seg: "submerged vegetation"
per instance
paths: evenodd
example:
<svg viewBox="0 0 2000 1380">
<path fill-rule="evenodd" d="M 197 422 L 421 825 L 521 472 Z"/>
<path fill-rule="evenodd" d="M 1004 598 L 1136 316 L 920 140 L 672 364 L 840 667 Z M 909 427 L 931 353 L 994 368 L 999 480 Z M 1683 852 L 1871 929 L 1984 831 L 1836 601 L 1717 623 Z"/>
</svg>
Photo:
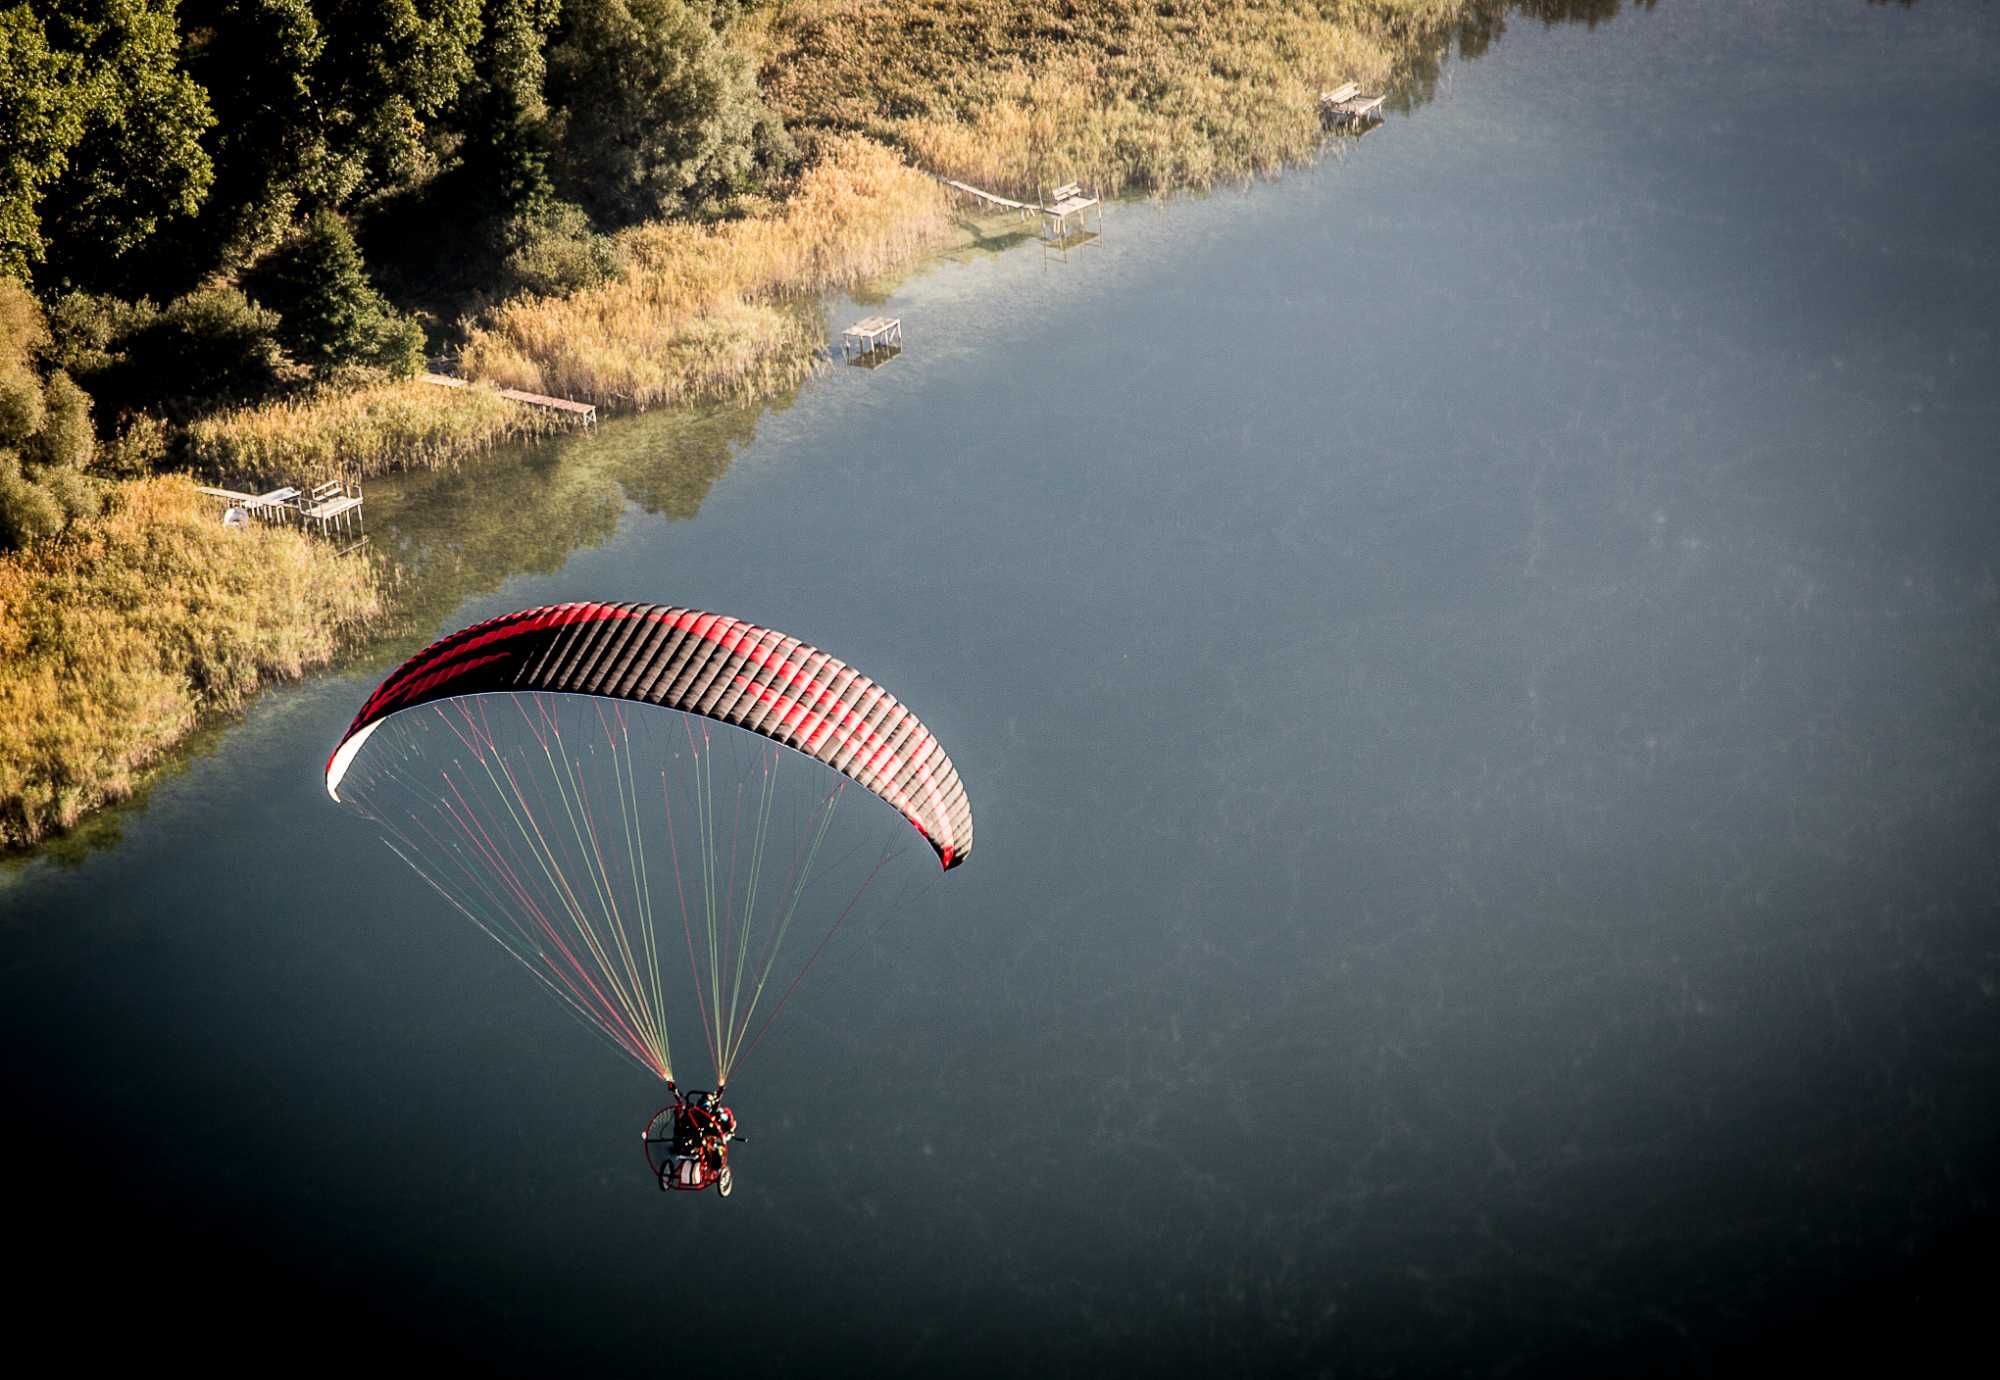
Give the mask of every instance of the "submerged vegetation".
<svg viewBox="0 0 2000 1380">
<path fill-rule="evenodd" d="M 73 824 L 83 812 L 129 794 L 139 773 L 206 717 L 238 709 L 261 685 L 327 664 L 342 646 L 382 610 L 379 576 L 370 564 L 292 530 L 263 526 L 231 531 L 216 524 L 214 507 L 181 478 L 156 478 L 120 486 L 112 512 L 0 560 L 0 846 L 18 847 Z"/>
</svg>

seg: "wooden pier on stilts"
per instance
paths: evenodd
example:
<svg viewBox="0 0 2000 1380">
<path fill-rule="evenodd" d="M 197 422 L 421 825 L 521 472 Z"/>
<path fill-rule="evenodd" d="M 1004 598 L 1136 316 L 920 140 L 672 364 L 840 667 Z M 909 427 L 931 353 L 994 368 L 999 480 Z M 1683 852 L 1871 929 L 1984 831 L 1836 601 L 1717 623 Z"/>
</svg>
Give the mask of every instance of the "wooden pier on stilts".
<svg viewBox="0 0 2000 1380">
<path fill-rule="evenodd" d="M 197 492 L 225 503 L 225 522 L 229 525 L 240 525 L 252 519 L 282 523 L 296 510 L 300 491 L 294 487 L 285 486 L 257 494 L 211 486 L 197 486 Z"/>
<path fill-rule="evenodd" d="M 361 487 L 358 480 L 328 480 L 306 491 L 288 485 L 260 494 L 214 486 L 197 486 L 197 492 L 224 503 L 222 520 L 225 527 L 246 527 L 253 519 L 284 525 L 296 518 L 301 529 L 312 523 L 322 536 L 351 538 L 342 548 L 343 553 L 366 543 Z"/>
<path fill-rule="evenodd" d="M 938 182 L 948 188 L 998 209 L 1015 211 L 1025 216 L 1041 209 L 1039 205 L 1023 202 L 992 193 L 960 181 L 933 175 Z"/>
<path fill-rule="evenodd" d="M 869 316 L 846 328 L 841 334 L 842 357 L 850 363 L 872 368 L 887 362 L 902 352 L 903 337 L 901 319 L 881 316 Z"/>
<path fill-rule="evenodd" d="M 1041 208 L 1044 247 L 1062 250 L 1065 258 L 1070 247 L 1081 247 L 1099 242 L 1102 235 L 1102 203 L 1100 198 L 1084 194 L 1080 184 L 1071 182 L 1056 187 Z M 1089 229 L 1086 213 L 1096 210 L 1096 230 Z"/>
<path fill-rule="evenodd" d="M 594 404 L 511 388 L 499 388 L 494 390 L 499 397 L 525 405 L 564 414 L 586 428 L 594 426 L 597 420 L 597 409 Z M 461 389 L 469 386 L 467 380 L 437 373 L 427 373 L 419 376 L 420 381 L 431 385 Z"/>
<path fill-rule="evenodd" d="M 1077 182 L 1063 184 L 1040 200 L 1033 202 L 1021 201 L 982 189 L 961 181 L 931 174 L 941 185 L 996 209 L 1016 212 L 1023 217 L 1038 216 L 1041 223 L 1041 236 L 1045 247 L 1064 250 L 1096 242 L 1102 235 L 1103 200 L 1097 196 L 1087 196 Z M 1096 229 L 1089 228 L 1085 213 L 1095 210 Z"/>
<path fill-rule="evenodd" d="M 336 531 L 347 533 L 351 522 L 356 533 L 366 533 L 362 521 L 362 498 L 358 481 L 352 483 L 330 480 L 315 487 L 302 497 L 299 511 L 302 524 L 309 522 L 317 524 L 321 535 L 331 535 Z"/>
<path fill-rule="evenodd" d="M 1382 120 L 1381 111 L 1387 96 L 1363 94 L 1357 82 L 1350 81 L 1337 88 L 1321 92 L 1318 103 L 1322 119 L 1329 127 L 1357 131 Z"/>
</svg>

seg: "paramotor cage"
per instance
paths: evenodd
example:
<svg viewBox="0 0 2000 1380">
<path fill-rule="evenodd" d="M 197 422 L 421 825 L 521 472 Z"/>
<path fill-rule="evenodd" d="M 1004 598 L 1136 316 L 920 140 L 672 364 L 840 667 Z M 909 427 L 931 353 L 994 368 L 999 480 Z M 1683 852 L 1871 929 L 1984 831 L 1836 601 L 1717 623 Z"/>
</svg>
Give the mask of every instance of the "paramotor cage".
<svg viewBox="0 0 2000 1380">
<path fill-rule="evenodd" d="M 733 1188 L 733 1175 L 728 1162 L 728 1137 L 712 1126 L 706 1133 L 694 1128 L 690 1107 L 681 1101 L 662 1108 L 648 1122 L 642 1134 L 648 1168 L 663 1191 L 701 1191 L 715 1185 L 720 1196 L 728 1197 Z"/>
</svg>

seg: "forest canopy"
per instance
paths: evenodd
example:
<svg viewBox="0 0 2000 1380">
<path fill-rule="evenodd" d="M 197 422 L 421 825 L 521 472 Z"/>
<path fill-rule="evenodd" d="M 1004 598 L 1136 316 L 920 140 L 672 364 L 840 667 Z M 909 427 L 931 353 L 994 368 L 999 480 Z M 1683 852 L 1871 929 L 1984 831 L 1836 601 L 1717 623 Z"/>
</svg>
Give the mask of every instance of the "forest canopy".
<svg viewBox="0 0 2000 1380">
<path fill-rule="evenodd" d="M 789 146 L 759 98 L 749 60 L 720 34 L 735 6 L 686 0 L 17 0 L 0 19 L 0 257 L 0 272 L 30 281 L 43 298 L 68 290 L 171 297 L 216 272 L 237 269 L 278 246 L 304 219 L 321 212 L 351 217 L 456 173 L 479 211 L 547 218 L 555 187 L 603 225 L 686 214 L 769 173 Z"/>
<path fill-rule="evenodd" d="M 606 232 L 646 220 L 711 219 L 791 169 L 792 145 L 759 96 L 751 60 L 727 40 L 734 0 L 66 0 L 0 0 L 0 271 L 5 380 L 0 385 L 0 548 L 49 532 L 91 507 L 80 487 L 61 477 L 90 465 L 125 433 L 360 375 L 408 376 L 466 315 L 516 292 L 561 293 L 603 282 L 617 271 Z"/>
</svg>

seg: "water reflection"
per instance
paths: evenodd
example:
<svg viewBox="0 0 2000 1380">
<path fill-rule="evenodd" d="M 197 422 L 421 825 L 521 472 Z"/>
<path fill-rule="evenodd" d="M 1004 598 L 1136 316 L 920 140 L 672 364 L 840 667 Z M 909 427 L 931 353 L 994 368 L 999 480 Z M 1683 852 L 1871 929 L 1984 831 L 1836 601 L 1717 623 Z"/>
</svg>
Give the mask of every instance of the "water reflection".
<svg viewBox="0 0 2000 1380">
<path fill-rule="evenodd" d="M 791 407 L 794 391 L 759 404 L 673 409 L 608 421 L 592 431 L 498 449 L 452 469 L 416 472 L 375 481 L 369 487 L 370 556 L 383 568 L 391 610 L 362 646 L 341 659 L 345 665 L 384 670 L 439 634 L 455 611 L 516 577 L 556 573 L 577 552 L 610 540 L 628 504 L 671 521 L 692 521 L 736 454 L 753 440 L 762 415 Z M 32 849 L 0 856 L 0 875 L 14 876 L 39 859 L 69 869 L 122 842 L 126 822 L 146 809 L 154 789 L 221 748 L 238 722 L 233 716 L 205 726 L 178 744 L 129 797 Z"/>
<path fill-rule="evenodd" d="M 519 575 L 553 573 L 579 550 L 600 545 L 613 535 L 626 504 L 674 521 L 692 520 L 739 450 L 751 442 L 763 412 L 790 407 L 794 393 L 758 405 L 671 409 L 605 422 L 595 429 L 479 459 L 455 470 L 406 475 L 379 483 L 370 494 L 376 551 L 390 569 L 396 611 L 376 637 L 370 658 L 394 659 L 407 654 L 414 642 L 435 635 L 455 610 Z"/>
<path fill-rule="evenodd" d="M 1481 58 L 1506 33 L 1509 21 L 1517 16 L 1540 22 L 1545 27 L 1577 23 L 1591 29 L 1618 17 L 1627 8 L 1627 0 L 1474 0 L 1454 20 L 1440 27 L 1429 42 L 1411 46 L 1404 65 L 1396 72 L 1394 108 L 1405 113 L 1434 99 L 1447 61 L 1454 56 L 1465 62 Z M 1632 9 L 1653 10 L 1658 0 L 1629 0 Z"/>
<path fill-rule="evenodd" d="M 879 368 L 903 354 L 902 346 L 884 345 L 856 352 L 846 357 L 845 362 L 849 367 L 870 370 Z"/>
</svg>

